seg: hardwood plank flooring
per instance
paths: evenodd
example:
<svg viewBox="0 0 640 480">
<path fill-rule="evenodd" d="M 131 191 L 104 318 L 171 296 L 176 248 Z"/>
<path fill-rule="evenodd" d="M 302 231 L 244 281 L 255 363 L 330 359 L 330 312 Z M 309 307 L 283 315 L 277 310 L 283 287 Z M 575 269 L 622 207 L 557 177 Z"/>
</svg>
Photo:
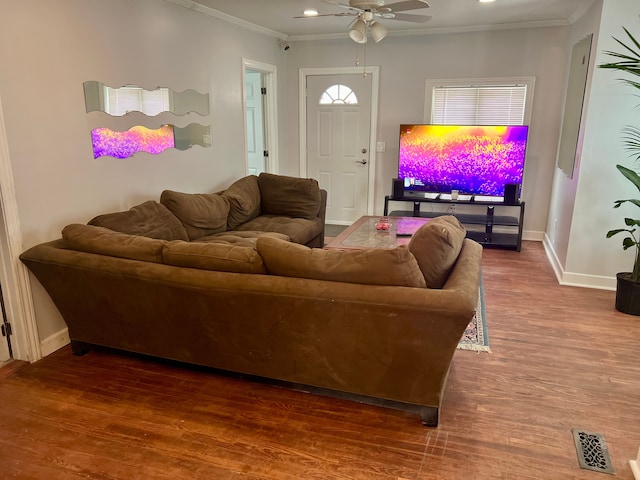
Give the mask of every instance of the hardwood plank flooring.
<svg viewBox="0 0 640 480">
<path fill-rule="evenodd" d="M 486 308 L 492 354 L 457 351 L 451 368 L 439 429 L 423 428 L 417 415 L 293 391 L 157 361 L 96 350 L 83 357 L 72 356 L 69 346 L 38 362 L 0 375 L 0 479 L 205 479 L 238 480 L 349 479 L 380 480 L 485 479 L 601 479 L 603 474 L 579 469 L 571 432 L 573 427 L 604 434 L 616 472 L 615 478 L 634 479 L 627 461 L 636 457 L 640 441 L 640 319 L 614 310 L 614 292 L 558 286 L 540 243 L 524 241 L 522 252 L 485 249 L 483 263 Z"/>
</svg>

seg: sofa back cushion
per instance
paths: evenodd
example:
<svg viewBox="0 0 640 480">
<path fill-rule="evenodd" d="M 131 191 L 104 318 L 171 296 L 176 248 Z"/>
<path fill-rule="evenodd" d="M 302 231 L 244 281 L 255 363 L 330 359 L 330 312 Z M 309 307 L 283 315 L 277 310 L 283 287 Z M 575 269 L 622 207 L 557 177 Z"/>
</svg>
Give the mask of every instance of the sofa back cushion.
<svg viewBox="0 0 640 480">
<path fill-rule="evenodd" d="M 227 226 L 230 231 L 238 226 L 259 216 L 261 212 L 261 200 L 260 189 L 258 185 L 258 177 L 254 175 L 250 175 L 242 178 L 233 183 L 229 188 L 225 190 L 222 194 L 229 202 L 230 208 L 227 220 Z"/>
<path fill-rule="evenodd" d="M 267 214 L 310 219 L 316 218 L 320 210 L 320 190 L 317 180 L 308 178 L 299 178 L 265 173 L 261 173 L 258 178 L 258 184 L 260 189 L 262 213 Z"/>
<path fill-rule="evenodd" d="M 70 249 L 91 253 L 156 263 L 163 263 L 162 251 L 168 241 L 118 232 L 106 228 L 92 225 L 72 224 L 65 227 L 62 231 L 62 238 Z"/>
<path fill-rule="evenodd" d="M 168 208 L 182 223 L 188 236 L 188 240 L 194 240 L 200 237 L 220 232 L 225 231 L 227 227 L 227 218 L 229 211 L 229 203 L 228 199 L 219 194 L 196 194 L 177 192 L 169 190 L 164 190 L 161 194 L 160 202 Z"/>
<path fill-rule="evenodd" d="M 174 215 L 163 205 L 155 201 L 150 200 L 133 207 L 127 211 L 104 214 L 95 217 L 88 222 L 89 225 L 104 227 L 117 232 L 165 240 L 187 240 L 188 238 L 186 230 L 178 218 Z"/>
<path fill-rule="evenodd" d="M 430 220 L 418 229 L 412 237 L 408 245 L 409 249 L 416 259 L 424 276 L 428 288 L 442 288 L 459 255 L 466 233 L 465 229 L 458 219 L 452 216 L 441 216 Z"/>
<path fill-rule="evenodd" d="M 193 243 L 181 241 L 168 242 L 163 251 L 163 257 L 166 264 L 183 267 L 229 272 L 261 274 L 268 273 L 261 257 L 254 248 L 222 243 Z"/>
<path fill-rule="evenodd" d="M 266 237 L 262 237 L 257 240 L 256 245 L 269 273 L 275 275 L 362 284 L 417 287 L 425 287 L 425 280 L 415 259 L 406 246 L 389 249 L 339 250 L 324 250 Z"/>
</svg>

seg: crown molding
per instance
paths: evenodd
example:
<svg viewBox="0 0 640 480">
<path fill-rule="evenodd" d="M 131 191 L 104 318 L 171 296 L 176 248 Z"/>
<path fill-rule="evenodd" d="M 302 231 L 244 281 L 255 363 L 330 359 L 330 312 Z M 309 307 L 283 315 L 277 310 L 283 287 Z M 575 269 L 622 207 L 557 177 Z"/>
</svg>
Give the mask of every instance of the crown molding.
<svg viewBox="0 0 640 480">
<path fill-rule="evenodd" d="M 243 28 L 251 31 L 284 40 L 288 39 L 287 35 L 235 17 L 209 7 L 200 4 L 193 0 L 162 0 L 165 2 L 198 12 L 203 14 L 226 22 Z"/>
<path fill-rule="evenodd" d="M 498 31 L 516 29 L 540 28 L 570 26 L 582 16 L 593 4 L 595 0 L 587 0 L 566 20 L 538 21 L 509 23 L 494 25 L 479 25 L 415 29 L 395 31 L 390 31 L 386 37 L 403 36 L 411 36 L 458 33 L 466 33 L 488 31 Z M 162 1 L 201 13 L 206 15 L 249 30 L 282 40 L 293 41 L 340 40 L 349 38 L 348 32 L 340 33 L 303 35 L 287 35 L 241 19 L 203 5 L 194 0 L 162 0 Z"/>
<path fill-rule="evenodd" d="M 588 1 L 584 1 L 576 11 L 570 16 L 568 20 L 571 25 L 572 25 L 581 17 L 591 8 L 595 1 L 596 0 L 590 0 Z"/>
<path fill-rule="evenodd" d="M 517 29 L 540 28 L 568 26 L 572 24 L 567 20 L 556 20 L 552 21 L 543 21 L 525 22 L 494 25 L 481 25 L 433 28 L 404 30 L 398 31 L 389 31 L 387 37 L 411 36 L 441 34 L 480 32 L 485 31 L 497 31 Z M 288 37 L 288 41 L 332 40 L 349 38 L 348 33 L 331 34 L 299 35 L 292 35 Z"/>
</svg>

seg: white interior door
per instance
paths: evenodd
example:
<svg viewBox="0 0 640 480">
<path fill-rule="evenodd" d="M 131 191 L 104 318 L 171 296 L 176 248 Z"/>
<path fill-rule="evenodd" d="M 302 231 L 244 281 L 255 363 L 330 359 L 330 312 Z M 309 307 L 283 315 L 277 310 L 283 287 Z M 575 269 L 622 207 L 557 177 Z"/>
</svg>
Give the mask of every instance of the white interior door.
<svg viewBox="0 0 640 480">
<path fill-rule="evenodd" d="M 341 74 L 337 75 L 307 75 L 306 93 L 306 113 L 307 176 L 318 180 L 321 188 L 327 191 L 327 206 L 326 215 L 327 223 L 350 224 L 367 213 L 369 185 L 371 117 L 372 85 L 372 76 L 359 74 Z"/>
<path fill-rule="evenodd" d="M 265 158 L 264 152 L 267 150 L 265 146 L 264 125 L 264 107 L 262 89 L 262 73 L 250 70 L 246 70 L 245 75 L 245 92 L 246 128 L 248 163 L 248 174 L 255 175 L 266 171 Z"/>
</svg>

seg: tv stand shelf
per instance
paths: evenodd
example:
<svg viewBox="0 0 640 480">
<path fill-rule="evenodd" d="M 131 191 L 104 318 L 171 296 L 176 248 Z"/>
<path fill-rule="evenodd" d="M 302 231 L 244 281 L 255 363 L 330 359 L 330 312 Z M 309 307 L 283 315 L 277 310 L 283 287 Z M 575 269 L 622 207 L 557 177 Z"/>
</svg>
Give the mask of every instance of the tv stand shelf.
<svg viewBox="0 0 640 480">
<path fill-rule="evenodd" d="M 423 198 L 405 197 L 397 198 L 387 195 L 385 199 L 384 216 L 407 216 L 433 218 L 444 215 L 453 215 L 460 220 L 467 230 L 467 237 L 472 239 L 487 247 L 521 250 L 525 202 L 520 202 L 514 205 L 501 202 L 492 202 L 457 200 L 446 200 Z M 389 213 L 389 202 L 413 203 L 413 210 L 395 210 Z M 426 203 L 431 204 L 438 204 L 447 206 L 447 211 L 436 212 L 432 211 L 422 211 L 421 206 Z M 468 207 L 473 211 L 477 209 L 478 213 L 459 213 L 454 211 L 457 205 Z"/>
</svg>

